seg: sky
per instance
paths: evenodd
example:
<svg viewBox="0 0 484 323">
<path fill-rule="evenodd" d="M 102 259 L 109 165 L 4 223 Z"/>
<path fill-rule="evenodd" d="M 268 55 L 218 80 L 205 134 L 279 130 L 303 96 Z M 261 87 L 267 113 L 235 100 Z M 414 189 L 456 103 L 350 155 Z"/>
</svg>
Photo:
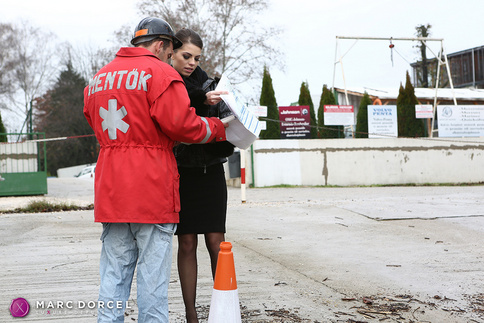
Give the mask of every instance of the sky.
<svg viewBox="0 0 484 323">
<path fill-rule="evenodd" d="M 484 0 L 407 0 L 403 1 L 387 0 L 339 0 L 335 1 L 319 0 L 269 0 L 269 11 L 263 15 L 265 23 L 283 28 L 283 33 L 277 42 L 284 54 L 284 69 L 274 66 L 269 66 L 277 102 L 279 106 L 289 105 L 298 100 L 301 83 L 307 81 L 316 109 L 323 85 L 334 86 L 339 88 L 350 87 L 381 89 L 398 88 L 400 83 L 404 84 L 406 71 L 411 72 L 410 63 L 418 59 L 417 43 L 409 41 L 393 41 L 394 50 L 389 49 L 390 41 L 360 40 L 339 40 L 337 52 L 336 36 L 355 37 L 408 38 L 415 37 L 415 26 L 423 24 L 431 24 L 431 38 L 443 38 L 443 42 L 429 42 L 430 49 L 437 54 L 442 44 L 446 54 L 484 45 L 484 20 L 482 16 L 484 9 Z M 0 21 L 12 23 L 27 20 L 33 25 L 55 33 L 62 40 L 81 45 L 103 45 L 112 35 L 115 30 L 125 24 L 130 24 L 134 27 L 143 17 L 139 16 L 136 7 L 137 0 L 87 0 L 81 1 L 37 0 L 1 1 Z M 432 59 L 435 55 L 429 50 L 426 55 Z M 334 64 L 343 56 L 341 63 Z"/>
</svg>

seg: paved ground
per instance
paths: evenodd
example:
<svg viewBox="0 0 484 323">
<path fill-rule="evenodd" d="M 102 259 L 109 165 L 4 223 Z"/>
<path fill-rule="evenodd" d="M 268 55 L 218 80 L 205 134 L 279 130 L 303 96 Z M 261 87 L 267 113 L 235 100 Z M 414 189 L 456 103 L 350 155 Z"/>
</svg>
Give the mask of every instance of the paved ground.
<svg viewBox="0 0 484 323">
<path fill-rule="evenodd" d="M 233 242 L 239 297 L 244 322 L 484 322 L 484 206 L 482 202 L 484 186 L 453 187 L 297 188 L 247 189 L 247 204 L 240 203 L 240 189 L 230 187 L 227 240 Z M 88 306 L 97 299 L 101 225 L 93 223 L 93 211 L 72 212 L 31 214 L 0 214 L 0 256 L 1 262 L 0 289 L 0 322 L 95 322 L 95 311 Z M 44 199 L 86 205 L 93 202 L 92 182 L 74 179 L 48 179 L 49 194 L 44 197 L 30 197 L 0 198 L 0 211 L 26 205 L 31 199 Z M 212 289 L 207 252 L 200 248 L 198 301 L 202 322 L 206 322 Z M 174 260 L 170 290 L 170 322 L 183 322 L 183 307 L 176 267 Z M 13 319 L 8 309 L 12 299 L 22 297 L 29 301 L 31 308 L 29 315 L 22 319 Z M 125 322 L 137 322 L 136 303 L 132 297 Z M 67 301 L 72 301 L 73 309 L 64 308 Z M 134 283 L 132 295 L 136 295 Z"/>
</svg>

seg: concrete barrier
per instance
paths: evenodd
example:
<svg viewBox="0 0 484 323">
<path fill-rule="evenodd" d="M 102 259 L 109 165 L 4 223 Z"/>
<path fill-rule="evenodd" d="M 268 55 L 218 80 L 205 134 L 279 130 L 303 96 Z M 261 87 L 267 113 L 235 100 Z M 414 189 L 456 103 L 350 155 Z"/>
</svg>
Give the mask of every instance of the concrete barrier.
<svg viewBox="0 0 484 323">
<path fill-rule="evenodd" d="M 389 139 L 324 139 L 302 140 L 257 140 L 248 151 L 246 163 L 247 173 L 246 182 L 256 187 L 283 185 L 337 186 L 404 184 L 451 183 L 477 183 L 484 182 L 484 161 L 483 156 L 484 138 L 419 138 L 414 139 L 400 138 Z"/>
</svg>

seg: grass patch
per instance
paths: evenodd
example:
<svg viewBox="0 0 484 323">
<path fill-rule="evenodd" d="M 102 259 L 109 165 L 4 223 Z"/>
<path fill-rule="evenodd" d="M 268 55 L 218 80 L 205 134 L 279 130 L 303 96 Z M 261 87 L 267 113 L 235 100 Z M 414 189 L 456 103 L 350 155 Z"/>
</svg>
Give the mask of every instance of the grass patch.
<svg viewBox="0 0 484 323">
<path fill-rule="evenodd" d="M 93 210 L 95 205 L 91 204 L 83 207 L 72 204 L 62 203 L 52 203 L 45 201 L 31 201 L 26 207 L 20 208 L 16 208 L 12 210 L 8 210 L 0 211 L 0 213 L 6 214 L 17 213 L 36 213 L 55 212 L 70 211 L 89 210 Z"/>
<path fill-rule="evenodd" d="M 483 182 L 480 182 L 476 183 L 426 183 L 418 184 L 414 183 L 404 184 L 393 184 L 371 185 L 367 187 L 436 187 L 440 186 L 445 187 L 468 186 L 483 186 L 484 184 Z"/>
<path fill-rule="evenodd" d="M 360 185 L 351 185 L 347 186 L 331 185 L 310 185 L 312 186 L 304 185 L 296 185 L 282 184 L 270 186 L 256 187 L 259 188 L 308 188 L 312 187 L 317 188 L 355 188 L 378 187 L 414 187 L 441 186 L 445 187 L 462 186 L 484 186 L 484 182 L 471 183 L 467 183 L 461 182 L 463 183 L 419 183 L 397 184 L 382 184 Z"/>
</svg>

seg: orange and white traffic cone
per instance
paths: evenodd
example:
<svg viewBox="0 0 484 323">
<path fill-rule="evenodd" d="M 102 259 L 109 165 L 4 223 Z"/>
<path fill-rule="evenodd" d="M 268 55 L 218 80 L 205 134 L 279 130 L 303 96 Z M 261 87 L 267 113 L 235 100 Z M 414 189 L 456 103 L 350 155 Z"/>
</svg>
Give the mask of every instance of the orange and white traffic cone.
<svg viewBox="0 0 484 323">
<path fill-rule="evenodd" d="M 211 302 L 208 323 L 241 323 L 241 318 L 239 301 L 237 287 L 233 254 L 232 250 L 232 244 L 229 242 L 222 242 L 220 245 L 220 250 L 217 263 L 214 285 Z"/>
</svg>

